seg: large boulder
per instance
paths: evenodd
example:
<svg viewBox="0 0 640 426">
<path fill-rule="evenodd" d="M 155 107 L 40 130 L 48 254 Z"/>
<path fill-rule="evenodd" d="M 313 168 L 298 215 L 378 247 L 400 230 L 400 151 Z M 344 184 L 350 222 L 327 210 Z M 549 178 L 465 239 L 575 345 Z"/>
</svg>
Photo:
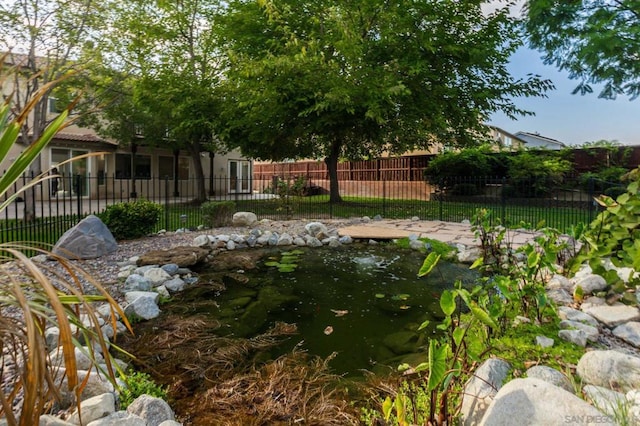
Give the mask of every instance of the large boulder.
<svg viewBox="0 0 640 426">
<path fill-rule="evenodd" d="M 164 400 L 146 394 L 142 394 L 127 407 L 127 413 L 138 416 L 146 421 L 148 425 L 158 425 L 167 420 L 175 420 L 175 416 L 173 411 L 169 405 Z"/>
<path fill-rule="evenodd" d="M 589 419 L 595 423 L 610 423 L 614 421 L 585 401 L 575 395 L 548 382 L 534 378 L 525 379 L 514 379 L 501 388 L 485 414 L 480 424 L 485 426 L 538 425 L 557 425 L 565 423 L 572 419 Z"/>
<path fill-rule="evenodd" d="M 233 214 L 232 222 L 233 226 L 251 226 L 257 223 L 257 217 L 254 213 L 250 212 L 237 212 Z"/>
<path fill-rule="evenodd" d="M 511 369 L 510 364 L 500 359 L 494 358 L 490 358 L 483 363 L 474 373 L 472 378 L 465 384 L 461 409 L 462 424 L 467 425 L 477 425 L 505 380 Z"/>
<path fill-rule="evenodd" d="M 205 260 L 209 253 L 208 249 L 198 247 L 181 246 L 166 250 L 157 250 L 148 252 L 137 259 L 137 266 L 152 265 L 176 264 L 180 267 L 186 267 L 195 265 Z"/>
<path fill-rule="evenodd" d="M 590 384 L 624 392 L 640 388 L 640 358 L 613 350 L 595 350 L 586 353 L 582 356 L 577 366 L 577 373 L 581 378 L 584 384 Z"/>
<path fill-rule="evenodd" d="M 52 253 L 59 256 L 71 259 L 94 259 L 113 252 L 117 250 L 117 243 L 113 236 L 105 224 L 96 215 L 89 215 L 73 227 L 68 230 L 62 235 L 53 248 Z"/>
<path fill-rule="evenodd" d="M 227 252 L 220 252 L 209 262 L 208 267 L 215 271 L 219 271 L 236 270 L 240 269 L 245 270 L 251 270 L 257 268 L 257 263 L 264 254 L 265 253 L 259 250 L 247 251 L 239 253 Z"/>
</svg>

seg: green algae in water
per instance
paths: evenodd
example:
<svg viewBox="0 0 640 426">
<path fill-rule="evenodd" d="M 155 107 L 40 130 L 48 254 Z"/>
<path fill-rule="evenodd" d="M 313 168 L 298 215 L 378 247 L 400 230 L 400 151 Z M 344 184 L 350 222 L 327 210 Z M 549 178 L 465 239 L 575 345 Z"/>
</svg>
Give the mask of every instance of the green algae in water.
<svg viewBox="0 0 640 426">
<path fill-rule="evenodd" d="M 439 296 L 444 289 L 453 287 L 456 280 L 473 281 L 477 275 L 466 267 L 441 261 L 428 277 L 416 278 L 424 260 L 423 254 L 387 246 L 353 245 L 332 249 L 327 247 L 295 251 L 297 268 L 285 273 L 269 262 L 290 256 L 276 251 L 268 256 L 256 271 L 244 271 L 254 293 L 251 303 L 247 303 L 245 287 L 240 283 L 228 286 L 216 299 L 220 309 L 209 313 L 214 317 L 225 312 L 223 329 L 234 335 L 250 337 L 269 328 L 277 321 L 297 324 L 299 333 L 270 354 L 274 357 L 289 352 L 296 346 L 318 356 L 326 357 L 337 351 L 337 355 L 329 364 L 336 373 L 358 375 L 363 369 L 383 372 L 383 365 L 396 366 L 403 362 L 419 362 L 424 353 L 422 347 L 436 332 L 435 325 L 442 316 L 439 306 Z M 434 325 L 418 332 L 418 326 L 428 320 Z"/>
</svg>

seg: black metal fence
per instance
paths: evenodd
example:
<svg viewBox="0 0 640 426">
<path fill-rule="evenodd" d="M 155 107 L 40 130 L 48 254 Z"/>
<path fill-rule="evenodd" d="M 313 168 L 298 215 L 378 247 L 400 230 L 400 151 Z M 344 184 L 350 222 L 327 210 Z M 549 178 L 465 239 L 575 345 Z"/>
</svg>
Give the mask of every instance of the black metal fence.
<svg viewBox="0 0 640 426">
<path fill-rule="evenodd" d="M 386 218 L 454 221 L 473 220 L 478 208 L 492 209 L 493 217 L 508 225 L 550 226 L 565 231 L 572 225 L 591 222 L 599 211 L 593 197 L 603 193 L 615 196 L 625 189 L 619 184 L 610 184 L 591 180 L 567 179 L 561 182 L 512 181 L 505 178 L 472 178 L 449 179 L 438 186 L 431 186 L 424 182 L 379 181 L 340 181 L 341 202 L 331 202 L 328 194 L 329 182 L 320 180 L 308 182 L 301 178 L 273 176 L 270 180 L 241 180 L 225 177 L 205 177 L 205 190 L 208 201 L 233 201 L 236 211 L 252 211 L 261 219 L 314 219 L 369 216 Z M 155 230 L 174 231 L 181 228 L 194 229 L 204 225 L 195 179 L 145 178 L 134 179 L 111 176 L 77 176 L 61 176 L 56 184 L 47 180 L 20 194 L 20 198 L 0 212 L 0 241 L 30 241 L 52 244 L 67 230 L 89 214 L 99 214 L 112 204 L 146 198 L 163 206 L 163 214 Z M 14 187 L 13 193 L 30 180 L 26 177 Z M 25 220 L 25 210 L 31 211 L 35 217 Z"/>
</svg>

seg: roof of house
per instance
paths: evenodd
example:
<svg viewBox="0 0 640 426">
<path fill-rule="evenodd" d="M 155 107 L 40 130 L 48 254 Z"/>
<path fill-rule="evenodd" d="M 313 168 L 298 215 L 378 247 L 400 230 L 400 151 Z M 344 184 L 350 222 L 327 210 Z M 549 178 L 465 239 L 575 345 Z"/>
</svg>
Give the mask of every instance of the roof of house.
<svg viewBox="0 0 640 426">
<path fill-rule="evenodd" d="M 488 127 L 496 131 L 497 132 L 509 137 L 510 137 L 515 140 L 525 143 L 525 141 L 516 135 L 521 132 L 519 132 L 515 134 L 513 134 L 499 127 L 492 125 L 488 125 Z"/>
<path fill-rule="evenodd" d="M 555 145 L 563 147 L 567 146 L 563 142 L 547 137 L 543 136 L 538 133 L 534 133 L 518 131 L 515 135 L 521 139 L 524 138 L 533 138 L 550 145 Z"/>
<path fill-rule="evenodd" d="M 94 134 L 88 133 L 82 134 L 59 132 L 54 137 L 55 140 L 60 140 L 69 141 L 80 142 L 101 143 L 116 146 L 118 146 L 118 143 L 101 138 Z"/>
</svg>

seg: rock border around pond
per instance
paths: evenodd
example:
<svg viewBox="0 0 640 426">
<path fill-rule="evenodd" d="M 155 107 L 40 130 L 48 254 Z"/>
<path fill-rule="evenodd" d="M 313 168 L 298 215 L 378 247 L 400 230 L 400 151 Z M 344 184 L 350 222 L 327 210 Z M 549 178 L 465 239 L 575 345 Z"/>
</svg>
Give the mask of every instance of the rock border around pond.
<svg viewBox="0 0 640 426">
<path fill-rule="evenodd" d="M 611 304 L 591 294 L 603 290 L 602 278 L 585 268 L 572 279 L 557 275 L 550 278 L 547 284 L 548 296 L 558 304 L 563 329 L 557 337 L 582 346 L 604 341 L 619 343 L 618 337 L 627 343 L 612 350 L 588 351 L 580 362 L 578 372 L 585 386 L 581 391 L 590 404 L 567 389 L 568 378 L 558 371 L 542 366 L 537 370 L 528 370 L 526 378 L 514 380 L 503 385 L 504 377 L 486 376 L 483 372 L 484 364 L 475 373 L 481 382 L 493 384 L 489 392 L 472 379 L 467 385 L 465 399 L 463 411 L 464 424 L 500 424 L 500 418 L 512 424 L 520 419 L 529 422 L 539 410 L 548 410 L 548 403 L 521 405 L 521 411 L 503 408 L 519 405 L 518 399 L 514 395 L 529 395 L 535 400 L 552 396 L 560 420 L 582 415 L 609 421 L 611 415 L 620 415 L 607 408 L 624 401 L 628 417 L 640 423 L 640 384 L 634 375 L 628 375 L 628 369 L 640 369 L 640 358 L 634 349 L 640 347 L 640 313 L 637 307 L 615 303 Z M 198 283 L 198 277 L 188 266 L 212 260 L 220 253 L 252 248 L 297 246 L 316 247 L 326 246 L 335 248 L 355 241 L 348 235 L 339 236 L 336 229 L 330 229 L 321 222 L 308 222 L 303 231 L 290 233 L 248 228 L 246 233 L 201 234 L 193 238 L 190 246 L 165 251 L 163 261 L 154 263 L 145 252 L 120 263 L 118 275 L 124 295 L 122 306 L 126 315 L 137 320 L 148 320 L 160 315 L 158 300 Z M 458 260 L 472 263 L 480 254 L 477 247 L 455 244 Z M 123 424 L 124 413 L 115 412 L 112 423 L 103 416 L 103 422 L 91 426 L 116 424 L 137 425 L 138 418 Z M 572 295 L 577 285 L 584 290 L 586 298 L 580 309 L 575 309 Z M 416 235 L 409 234 L 410 248 L 423 250 L 427 247 Z M 104 335 L 110 338 L 126 329 L 121 324 L 113 331 L 108 324 L 103 327 Z M 193 262 L 188 265 L 170 254 L 179 254 Z M 539 339 L 540 344 L 553 345 L 553 339 Z M 618 354 L 624 355 L 624 359 L 616 362 Z M 377 240 L 364 240 L 375 245 Z"/>
</svg>

